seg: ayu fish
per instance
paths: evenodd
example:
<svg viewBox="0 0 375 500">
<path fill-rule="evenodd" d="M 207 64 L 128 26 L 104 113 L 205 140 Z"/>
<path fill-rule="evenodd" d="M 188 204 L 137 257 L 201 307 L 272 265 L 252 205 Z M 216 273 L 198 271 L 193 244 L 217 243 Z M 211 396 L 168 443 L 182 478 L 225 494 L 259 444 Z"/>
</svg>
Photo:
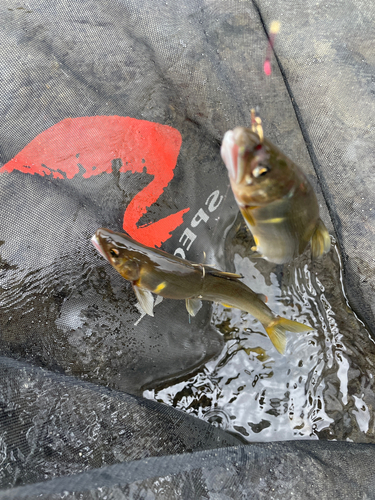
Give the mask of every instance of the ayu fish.
<svg viewBox="0 0 375 500">
<path fill-rule="evenodd" d="M 233 307 L 248 312 L 260 321 L 277 350 L 281 353 L 285 351 L 286 337 L 286 331 L 296 332 L 311 331 L 312 327 L 290 320 L 276 316 L 264 302 L 265 297 L 254 292 L 241 281 L 242 276 L 237 274 L 224 272 L 202 264 L 196 264 L 172 255 L 160 250 L 148 247 L 137 242 L 124 234 L 102 228 L 97 230 L 91 240 L 94 246 L 123 277 L 131 282 L 136 296 L 140 305 L 147 314 L 153 316 L 154 294 L 160 295 L 165 298 L 185 300 L 188 313 L 192 316 L 196 315 L 202 305 L 200 300 L 206 300 L 220 303 L 228 307 Z"/>
<path fill-rule="evenodd" d="M 324 224 L 319 217 L 319 206 L 314 190 L 302 171 L 272 143 L 263 137 L 262 121 L 252 112 L 252 128 L 238 127 L 225 133 L 221 148 L 221 156 L 228 170 L 231 186 L 239 208 L 254 238 L 256 245 L 253 249 L 260 256 L 273 263 L 282 264 L 290 261 L 302 253 L 310 241 L 313 259 L 329 251 L 331 242 L 329 234 Z"/>
</svg>

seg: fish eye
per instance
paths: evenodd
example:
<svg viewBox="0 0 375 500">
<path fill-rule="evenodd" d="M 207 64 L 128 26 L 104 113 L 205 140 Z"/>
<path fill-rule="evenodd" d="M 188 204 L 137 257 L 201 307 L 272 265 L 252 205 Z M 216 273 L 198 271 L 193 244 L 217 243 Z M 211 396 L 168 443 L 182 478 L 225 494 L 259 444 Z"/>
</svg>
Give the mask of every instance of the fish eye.
<svg viewBox="0 0 375 500">
<path fill-rule="evenodd" d="M 257 178 L 261 176 L 263 176 L 268 173 L 270 169 L 268 167 L 259 165 L 255 167 L 252 172 L 253 177 Z"/>
<path fill-rule="evenodd" d="M 109 250 L 109 254 L 113 257 L 114 257 L 114 258 L 119 256 L 119 252 L 116 248 L 112 248 Z"/>
</svg>

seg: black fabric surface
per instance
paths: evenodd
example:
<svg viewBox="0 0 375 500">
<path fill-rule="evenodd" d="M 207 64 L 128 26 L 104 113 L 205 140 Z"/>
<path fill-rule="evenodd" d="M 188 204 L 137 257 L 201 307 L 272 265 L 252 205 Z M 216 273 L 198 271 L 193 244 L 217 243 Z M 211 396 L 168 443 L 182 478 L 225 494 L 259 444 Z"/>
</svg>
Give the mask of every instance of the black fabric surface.
<svg viewBox="0 0 375 500">
<path fill-rule="evenodd" d="M 152 456 L 161 456 L 179 453 L 189 453 L 194 450 L 215 448 L 240 443 L 237 438 L 219 429 L 167 406 L 84 382 L 77 381 L 71 377 L 59 375 L 6 358 L 0 359 L 0 424 L 2 431 L 2 442 L 7 458 L 3 463 L 0 473 L 0 482 L 2 488 L 68 475 L 121 462 L 130 461 Z"/>
<path fill-rule="evenodd" d="M 180 131 L 182 141 L 172 178 L 139 219 L 138 227 L 190 208 L 162 248 L 171 253 L 181 246 L 189 260 L 224 266 L 224 239 L 238 212 L 218 150 L 225 130 L 250 123 L 250 108 L 255 107 L 262 119 L 265 135 L 301 166 L 316 189 L 324 222 L 336 238 L 341 251 L 346 291 L 355 312 L 375 333 L 375 290 L 374 105 L 374 5 L 360 0 L 332 1 L 186 1 L 4 0 L 0 6 L 0 111 L 0 163 L 4 167 L 43 132 L 64 120 L 85 117 L 128 117 L 158 123 Z M 313 441 L 238 445 L 237 438 L 174 409 L 139 398 L 143 388 L 154 387 L 195 371 L 219 353 L 224 339 L 210 324 L 210 307 L 207 303 L 198 317 L 189 319 L 183 303 L 160 302 L 158 318 L 141 318 L 130 285 L 105 264 L 88 240 L 100 225 L 121 230 L 124 213 L 134 197 L 155 179 L 148 161 L 135 172 L 128 172 L 108 143 L 108 121 L 104 120 L 97 137 L 76 152 L 82 156 L 104 148 L 111 166 L 107 174 L 95 175 L 92 160 L 81 163 L 75 176 L 44 163 L 48 146 L 33 142 L 44 176 L 15 170 L 0 173 L 0 347 L 1 351 L 0 410 L 0 498 L 108 498 L 373 498 L 374 445 Z M 281 20 L 269 79 L 263 73 L 268 27 L 273 19 Z M 57 134 L 48 154 L 65 164 L 64 153 L 79 133 L 73 124 L 70 133 Z M 183 235 L 187 228 L 197 236 L 189 247 Z M 218 207 L 209 211 L 211 193 L 217 193 Z M 202 208 L 210 217 L 205 223 L 196 218 Z"/>
<path fill-rule="evenodd" d="M 243 498 L 266 498 L 281 499 L 285 498 L 332 499 L 351 498 L 355 499 L 374 498 L 374 476 L 372 472 L 374 465 L 373 447 L 369 445 L 332 442 L 328 450 L 327 443 L 317 442 L 285 442 L 283 443 L 259 443 L 241 447 L 221 448 L 215 451 L 201 451 L 185 455 L 151 458 L 102 468 L 78 475 L 39 483 L 28 487 L 0 492 L 0 498 L 5 500 L 29 498 L 116 499 L 135 498 L 177 498 L 187 499 L 198 498 L 234 499 Z"/>
</svg>

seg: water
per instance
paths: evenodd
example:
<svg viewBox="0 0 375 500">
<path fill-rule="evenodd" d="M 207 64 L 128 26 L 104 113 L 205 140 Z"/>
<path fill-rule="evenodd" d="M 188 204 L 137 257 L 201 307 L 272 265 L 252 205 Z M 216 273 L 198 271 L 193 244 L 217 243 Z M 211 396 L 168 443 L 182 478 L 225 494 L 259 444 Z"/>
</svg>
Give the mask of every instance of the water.
<svg viewBox="0 0 375 500">
<path fill-rule="evenodd" d="M 314 327 L 315 331 L 296 334 L 289 333 L 285 356 L 281 355 L 274 348 L 259 322 L 244 312 L 219 305 L 213 305 L 212 323 L 225 338 L 224 348 L 217 358 L 207 363 L 199 373 L 183 381 L 158 390 L 144 391 L 144 396 L 175 407 L 234 433 L 249 441 L 266 441 L 304 439 L 321 439 L 375 442 L 374 423 L 374 377 L 375 347 L 369 333 L 350 308 L 343 292 L 339 254 L 336 245 L 319 261 L 312 263 L 308 251 L 290 265 L 274 266 L 261 259 L 250 259 L 249 245 L 240 229 L 227 244 L 227 269 L 234 262 L 233 270 L 243 274 L 247 285 L 268 297 L 268 305 L 277 314 L 307 323 Z"/>
</svg>

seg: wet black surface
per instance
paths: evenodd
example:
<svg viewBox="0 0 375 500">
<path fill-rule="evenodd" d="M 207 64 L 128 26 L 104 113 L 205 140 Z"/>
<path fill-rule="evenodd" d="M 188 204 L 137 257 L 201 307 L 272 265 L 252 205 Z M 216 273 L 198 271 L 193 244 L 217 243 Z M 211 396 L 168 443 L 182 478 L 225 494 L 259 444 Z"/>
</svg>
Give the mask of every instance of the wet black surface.
<svg viewBox="0 0 375 500">
<path fill-rule="evenodd" d="M 0 174 L 1 209 L 0 234 L 0 347 L 2 353 L 55 371 L 44 386 L 38 372 L 7 369 L 2 381 L 0 457 L 6 488 L 66 474 L 61 489 L 50 483 L 50 497 L 83 498 L 96 477 L 96 497 L 134 495 L 235 497 L 252 491 L 261 498 L 286 498 L 292 491 L 295 496 L 317 498 L 360 498 L 372 496 L 372 447 L 328 442 L 332 438 L 373 442 L 373 342 L 343 299 L 338 268 L 333 253 L 316 268 L 305 257 L 288 270 L 263 268 L 247 260 L 244 254 L 234 256 L 236 266 L 254 276 L 277 312 L 296 317 L 303 315 L 319 327 L 317 332 L 290 339 L 286 359 L 278 358 L 268 340 L 250 319 L 218 307 L 210 325 L 208 307 L 190 325 L 183 304 L 161 302 L 155 320 L 141 318 L 129 286 L 96 255 L 88 240 L 99 226 L 119 230 L 127 203 L 151 180 L 146 173 L 118 175 L 118 157 L 114 154 L 113 173 L 83 180 L 82 172 L 69 182 L 19 173 Z M 223 256 L 226 231 L 237 212 L 227 186 L 226 173 L 219 156 L 219 144 L 226 130 L 250 123 L 250 109 L 256 106 L 267 136 L 301 166 L 318 193 L 323 220 L 336 237 L 343 261 L 342 277 L 355 313 L 374 330 L 375 238 L 373 195 L 374 104 L 373 5 L 357 0 L 340 3 L 283 1 L 279 2 L 156 2 L 121 1 L 112 3 L 39 0 L 23 4 L 10 0 L 1 5 L 0 161 L 4 165 L 41 132 L 68 117 L 125 115 L 169 125 L 180 131 L 183 141 L 173 180 L 143 218 L 144 224 L 190 206 L 183 223 L 164 247 L 173 253 L 186 229 L 193 230 L 193 218 L 215 190 L 226 200 L 200 229 L 186 257 L 200 263 L 206 251 L 208 265 L 230 266 Z M 158 447 L 167 434 L 173 442 L 187 416 L 176 413 L 149 441 L 150 417 L 138 409 L 150 404 L 169 412 L 174 410 L 150 401 L 123 407 L 112 394 L 114 407 L 101 413 L 102 396 L 90 400 L 77 391 L 75 411 L 66 399 L 66 374 L 75 374 L 73 385 L 84 379 L 138 393 L 145 384 L 151 387 L 194 371 L 196 375 L 157 397 L 235 432 L 243 439 L 308 439 L 303 443 L 261 443 L 266 454 L 259 454 L 255 444 L 239 448 L 238 455 L 223 450 L 224 461 L 215 462 L 216 450 L 197 463 L 195 455 L 183 454 L 184 466 L 171 478 L 172 461 L 164 456 L 154 467 L 143 465 L 157 479 L 136 475 L 138 463 L 130 462 L 131 478 L 120 489 L 117 475 L 96 472 L 75 483 L 68 474 L 142 456 L 142 452 L 173 453 L 174 447 Z M 274 18 L 281 21 L 271 79 L 263 74 L 267 27 Z M 139 418 L 138 440 L 116 438 L 124 428 L 117 409 L 128 415 Z M 211 447 L 212 441 L 202 436 L 201 448 Z M 253 402 L 251 418 L 246 415 L 249 400 Z"/>
<path fill-rule="evenodd" d="M 193 377 L 158 391 L 146 391 L 144 395 L 200 417 L 217 426 L 237 433 L 249 441 L 266 441 L 300 439 L 348 440 L 358 442 L 374 442 L 374 412 L 375 402 L 373 368 L 375 357 L 375 345 L 369 332 L 351 310 L 342 287 L 342 270 L 337 247 L 333 246 L 329 254 L 311 263 L 309 250 L 291 265 L 275 266 L 257 258 L 250 260 L 252 239 L 239 217 L 239 224 L 233 227 L 226 245 L 228 262 L 234 262 L 233 270 L 244 275 L 244 282 L 268 297 L 268 304 L 277 314 L 312 325 L 316 331 L 296 334 L 289 333 L 285 356 L 277 353 L 259 322 L 246 313 L 217 305 L 214 309 L 212 322 L 224 336 L 225 344 L 219 357 L 207 363 L 204 369 Z"/>
</svg>

